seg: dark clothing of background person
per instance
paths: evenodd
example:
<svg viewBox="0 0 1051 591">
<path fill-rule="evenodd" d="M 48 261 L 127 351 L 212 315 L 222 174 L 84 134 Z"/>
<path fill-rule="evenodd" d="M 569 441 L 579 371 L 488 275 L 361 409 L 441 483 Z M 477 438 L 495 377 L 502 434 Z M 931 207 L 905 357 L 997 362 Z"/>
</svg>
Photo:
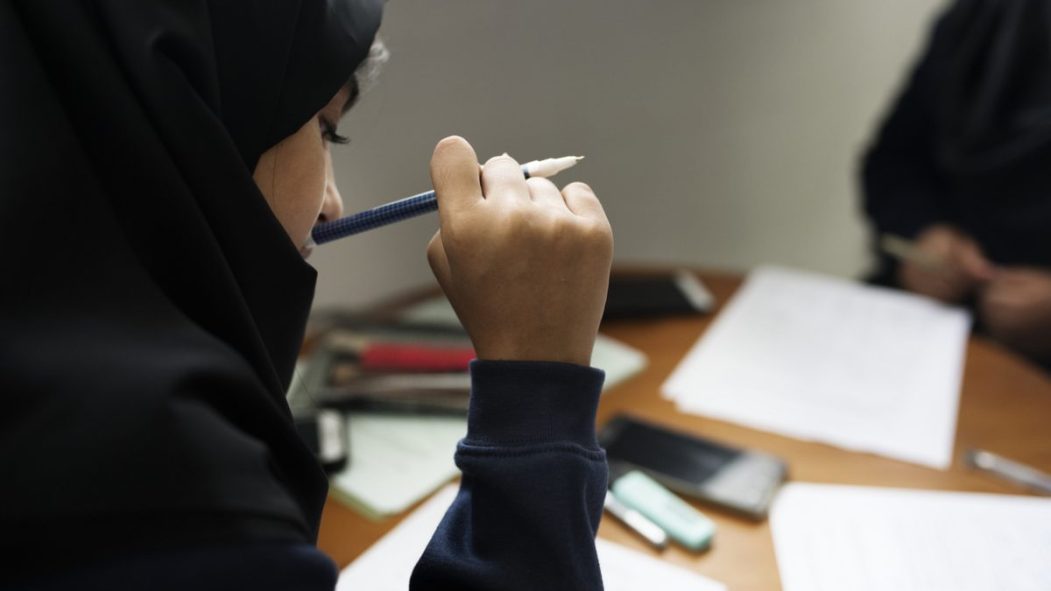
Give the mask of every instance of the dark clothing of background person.
<svg viewBox="0 0 1051 591">
<path fill-rule="evenodd" d="M 975 239 L 993 263 L 1051 268 L 1051 3 L 1044 0 L 959 0 L 937 21 L 925 51 L 865 157 L 862 179 L 865 209 L 878 235 L 889 233 L 911 238 L 935 223 L 951 224 Z M 876 282 L 895 284 L 896 261 L 881 253 Z"/>
<path fill-rule="evenodd" d="M 313 547 L 328 486 L 319 466 L 295 431 L 285 398 L 314 289 L 315 270 L 304 262 L 252 180 L 259 155 L 309 122 L 351 76 L 366 55 L 380 22 L 381 0 L 342 0 L 129 2 L 125 0 L 13 0 L 0 3 L 0 401 L 0 588 L 211 589 L 332 589 L 335 566 Z M 593 544 L 606 478 L 600 450 L 594 444 L 593 412 L 601 376 L 587 367 L 481 364 L 474 405 L 487 407 L 458 452 L 466 484 L 417 572 L 416 588 L 519 588 L 601 588 Z M 521 419 L 535 438 L 511 443 L 503 439 Z"/>
</svg>

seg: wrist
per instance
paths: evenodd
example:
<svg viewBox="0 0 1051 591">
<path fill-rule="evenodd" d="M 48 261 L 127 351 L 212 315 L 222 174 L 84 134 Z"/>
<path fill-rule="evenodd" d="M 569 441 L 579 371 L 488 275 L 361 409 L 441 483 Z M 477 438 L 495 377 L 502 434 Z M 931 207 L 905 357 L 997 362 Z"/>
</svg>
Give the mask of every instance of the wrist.
<svg viewBox="0 0 1051 591">
<path fill-rule="evenodd" d="M 497 351 L 485 353 L 476 350 L 478 361 L 508 361 L 531 362 L 546 362 L 561 363 L 584 366 L 590 366 L 590 351 L 587 355 L 566 353 L 564 354 L 552 353 L 548 351 L 537 351 L 519 350 Z"/>
<path fill-rule="evenodd" d="M 589 366 L 591 362 L 591 356 L 594 344 L 594 336 L 586 342 L 578 343 L 569 346 L 565 339 L 521 340 L 498 343 L 476 344 L 475 348 L 478 360 L 486 361 L 511 361 L 564 363 L 585 366 Z"/>
</svg>

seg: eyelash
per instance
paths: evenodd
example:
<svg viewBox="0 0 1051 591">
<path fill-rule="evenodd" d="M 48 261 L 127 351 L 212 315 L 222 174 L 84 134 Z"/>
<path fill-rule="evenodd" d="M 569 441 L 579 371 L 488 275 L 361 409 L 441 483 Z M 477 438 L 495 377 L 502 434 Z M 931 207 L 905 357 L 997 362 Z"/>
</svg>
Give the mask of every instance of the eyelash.
<svg viewBox="0 0 1051 591">
<path fill-rule="evenodd" d="M 325 119 L 321 119 L 322 137 L 327 142 L 338 144 L 347 144 L 351 141 L 349 138 L 338 134 L 335 126 Z"/>
</svg>

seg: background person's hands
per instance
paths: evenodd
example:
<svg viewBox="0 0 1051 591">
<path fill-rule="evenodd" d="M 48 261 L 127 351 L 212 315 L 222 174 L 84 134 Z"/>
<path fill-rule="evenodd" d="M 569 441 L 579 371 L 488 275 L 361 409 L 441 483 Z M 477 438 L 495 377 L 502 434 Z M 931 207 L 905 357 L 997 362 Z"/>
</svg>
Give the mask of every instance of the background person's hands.
<svg viewBox="0 0 1051 591">
<path fill-rule="evenodd" d="M 1008 346 L 1030 356 L 1044 361 L 1051 360 L 1051 270 L 1032 268 L 1007 268 L 998 271 L 981 293 L 978 309 L 980 317 L 991 336 Z"/>
<path fill-rule="evenodd" d="M 591 189 L 583 183 L 571 183 L 560 191 L 552 182 L 541 178 L 524 179 L 519 163 L 506 155 L 490 159 L 480 170 L 473 148 L 461 137 L 449 137 L 438 143 L 431 160 L 431 174 L 439 205 L 440 228 L 426 249 L 432 270 L 472 340 L 479 359 L 555 361 L 588 365 L 605 304 L 613 250 L 612 232 L 601 205 Z"/>
<path fill-rule="evenodd" d="M 973 294 L 979 286 L 991 279 L 995 271 L 994 265 L 986 258 L 978 243 L 968 236 L 949 226 L 938 224 L 925 229 L 915 240 L 915 247 L 942 263 L 936 266 L 926 265 L 906 260 L 901 262 L 898 271 L 898 282 L 909 291 L 934 298 L 947 303 L 958 303 Z"/>
</svg>

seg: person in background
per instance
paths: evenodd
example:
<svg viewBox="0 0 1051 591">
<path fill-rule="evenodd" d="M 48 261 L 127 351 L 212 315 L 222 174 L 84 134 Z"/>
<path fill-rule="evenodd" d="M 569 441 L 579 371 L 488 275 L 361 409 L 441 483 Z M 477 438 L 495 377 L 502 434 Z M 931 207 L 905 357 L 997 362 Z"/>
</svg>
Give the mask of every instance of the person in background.
<svg viewBox="0 0 1051 591">
<path fill-rule="evenodd" d="M 336 585 L 337 567 L 314 546 L 328 485 L 319 463 L 296 433 L 286 397 L 317 275 L 305 261 L 314 224 L 343 214 L 329 150 L 340 141 L 338 122 L 359 95 L 361 74 L 384 53 L 375 41 L 382 0 L 225 1 L 18 0 L 0 3 L 0 156 L 0 532 L 0 589 L 330 590 Z M 605 454 L 596 442 L 594 420 L 604 374 L 588 365 L 603 308 L 612 254 L 612 233 L 601 206 L 589 186 L 576 182 L 561 189 L 543 178 L 524 179 L 517 162 L 505 155 L 480 164 L 470 144 L 454 135 L 438 143 L 429 166 L 440 206 L 440 229 L 428 247 L 429 262 L 476 346 L 467 434 L 455 452 L 463 475 L 460 491 L 414 571 L 411 589 L 519 590 L 603 588 L 594 543 L 606 488 Z"/>
<path fill-rule="evenodd" d="M 1051 3 L 1044 0 L 956 0 L 937 21 L 924 52 L 864 158 L 862 180 L 865 209 L 879 236 L 894 235 L 910 239 L 937 264 L 921 264 L 914 260 L 899 261 L 881 253 L 876 281 L 952 303 L 973 306 L 980 326 L 998 341 L 1040 362 L 1051 363 Z"/>
</svg>

